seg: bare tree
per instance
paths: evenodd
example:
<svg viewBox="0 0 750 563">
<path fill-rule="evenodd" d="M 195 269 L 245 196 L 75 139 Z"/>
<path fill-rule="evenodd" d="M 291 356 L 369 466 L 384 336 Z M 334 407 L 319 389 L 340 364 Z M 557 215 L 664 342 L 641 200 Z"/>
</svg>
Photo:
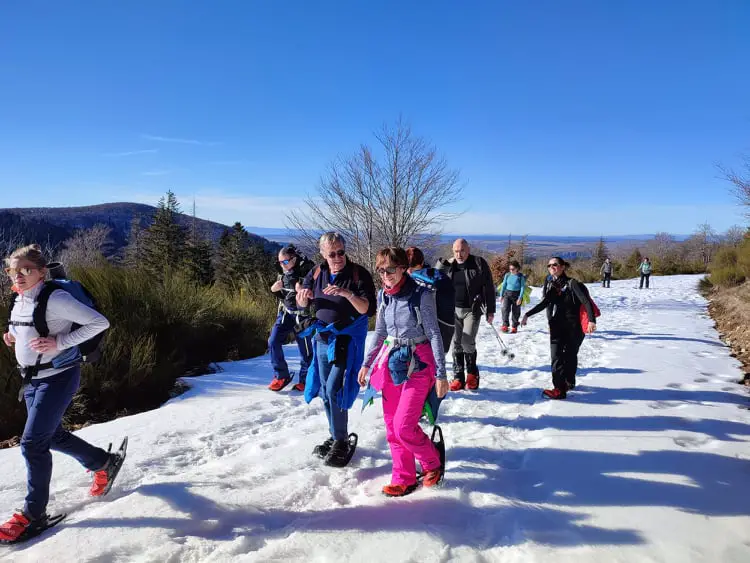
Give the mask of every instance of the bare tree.
<svg viewBox="0 0 750 563">
<path fill-rule="evenodd" d="M 675 244 L 674 237 L 668 233 L 664 232 L 660 232 L 655 234 L 654 238 L 646 244 L 647 251 L 652 257 L 658 260 L 663 260 L 674 250 Z"/>
<path fill-rule="evenodd" d="M 68 266 L 77 266 L 90 267 L 100 265 L 106 260 L 103 252 L 109 241 L 109 236 L 111 232 L 111 228 L 101 224 L 95 226 L 90 229 L 76 231 L 72 237 L 65 241 L 64 245 L 65 247 L 60 254 L 60 260 Z"/>
<path fill-rule="evenodd" d="M 731 227 L 723 234 L 722 239 L 724 243 L 729 245 L 735 247 L 739 246 L 743 241 L 747 235 L 748 229 L 739 225 L 735 225 Z"/>
<path fill-rule="evenodd" d="M 377 152 L 363 143 L 357 153 L 347 158 L 340 158 L 332 163 L 317 189 L 317 197 L 308 196 L 305 201 L 308 210 L 292 212 L 288 218 L 289 226 L 298 231 L 300 246 L 306 250 L 317 250 L 317 238 L 322 231 L 337 230 L 347 238 L 347 253 L 357 262 L 368 267 L 373 264 L 377 251 L 384 246 L 430 245 L 441 231 L 444 224 L 459 214 L 444 211 L 447 206 L 460 200 L 462 189 L 459 183 L 459 172 L 450 168 L 447 163 L 427 141 L 412 134 L 411 128 L 400 120 L 393 126 L 384 125 L 375 135 Z"/>
<path fill-rule="evenodd" d="M 707 222 L 698 226 L 693 236 L 697 243 L 699 256 L 704 265 L 708 265 L 711 260 L 711 256 L 716 245 L 716 240 L 717 234 Z"/>
<path fill-rule="evenodd" d="M 744 156 L 743 170 L 738 172 L 733 169 L 724 168 L 720 166 L 719 169 L 722 173 L 724 178 L 733 185 L 732 190 L 741 205 L 745 207 L 747 210 L 745 215 L 750 219 L 750 156 Z"/>
</svg>

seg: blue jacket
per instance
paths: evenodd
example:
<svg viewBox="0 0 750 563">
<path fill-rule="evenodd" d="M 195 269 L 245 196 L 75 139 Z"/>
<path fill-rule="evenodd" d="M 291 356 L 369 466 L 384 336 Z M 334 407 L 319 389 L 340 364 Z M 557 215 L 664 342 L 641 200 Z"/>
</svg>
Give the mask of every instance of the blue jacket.
<svg viewBox="0 0 750 563">
<path fill-rule="evenodd" d="M 343 387 L 337 392 L 336 399 L 337 405 L 348 410 L 353 406 L 360 391 L 360 388 L 357 377 L 364 360 L 365 347 L 368 330 L 368 315 L 361 315 L 343 329 L 337 329 L 334 323 L 327 325 L 319 320 L 303 331 L 299 336 L 304 337 L 315 333 L 328 334 L 328 361 L 334 361 L 337 337 L 341 335 L 350 337 L 346 358 L 346 367 Z M 307 375 L 305 389 L 305 399 L 308 404 L 315 398 L 319 396 L 321 391 L 321 385 L 317 358 L 318 346 L 313 346 L 313 355 Z"/>
<path fill-rule="evenodd" d="M 500 297 L 503 297 L 505 291 L 519 291 L 519 297 L 523 295 L 526 283 L 526 277 L 522 274 L 514 274 L 506 273 L 500 288 Z"/>
</svg>

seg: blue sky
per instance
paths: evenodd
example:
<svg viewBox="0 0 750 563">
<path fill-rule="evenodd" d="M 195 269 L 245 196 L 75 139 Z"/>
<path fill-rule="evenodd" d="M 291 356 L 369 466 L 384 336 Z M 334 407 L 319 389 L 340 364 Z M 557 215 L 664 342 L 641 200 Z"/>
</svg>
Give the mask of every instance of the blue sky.
<svg viewBox="0 0 750 563">
<path fill-rule="evenodd" d="M 445 228 L 452 233 L 611 235 L 663 231 L 687 233 L 706 220 L 720 231 L 743 220 L 725 182 L 718 178 L 716 163 L 738 166 L 741 154 L 750 152 L 750 3 L 745 0 L 611 2 L 603 0 L 483 1 L 479 2 L 417 1 L 147 0 L 74 2 L 5 0 L 0 13 L 0 207 L 82 205 L 114 201 L 156 202 L 165 189 L 175 190 L 187 210 L 195 196 L 200 217 L 264 227 L 283 226 L 285 213 L 314 188 L 331 159 L 354 152 L 382 123 L 403 116 L 417 133 L 430 139 L 460 173 L 465 186 L 462 217 Z"/>
</svg>

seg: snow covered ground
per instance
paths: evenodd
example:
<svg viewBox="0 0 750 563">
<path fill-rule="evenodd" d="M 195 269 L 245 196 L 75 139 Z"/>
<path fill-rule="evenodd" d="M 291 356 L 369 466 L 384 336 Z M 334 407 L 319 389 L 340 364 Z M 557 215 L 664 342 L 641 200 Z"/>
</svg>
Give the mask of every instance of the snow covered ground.
<svg viewBox="0 0 750 563">
<path fill-rule="evenodd" d="M 739 384 L 740 367 L 719 340 L 696 289 L 697 276 L 653 277 L 651 290 L 638 291 L 633 280 L 613 282 L 611 289 L 589 286 L 603 313 L 597 334 L 586 339 L 580 357 L 579 387 L 563 403 L 543 400 L 540 391 L 550 383 L 548 340 L 543 313 L 531 319 L 526 331 L 505 338 L 517 356 L 506 364 L 487 324 L 481 327 L 479 361 L 483 384 L 478 392 L 454 392 L 440 410 L 447 447 L 447 479 L 440 490 L 420 490 L 405 499 L 384 499 L 379 490 L 390 478 L 390 463 L 379 401 L 361 415 L 359 402 L 350 415 L 350 430 L 360 434 L 359 448 L 349 468 L 332 470 L 310 455 L 314 445 L 327 437 L 321 402 L 309 406 L 293 391 L 275 394 L 265 389 L 270 376 L 268 357 L 223 365 L 225 372 L 189 380 L 192 390 L 157 410 L 84 429 L 79 435 L 102 445 L 130 435 L 130 452 L 115 489 L 103 502 L 86 498 L 89 477 L 75 462 L 56 453 L 50 510 L 71 512 L 67 520 L 42 538 L 23 546 L 0 548 L 0 559 L 10 561 L 81 562 L 338 561 L 433 562 L 437 561 L 750 562 L 750 398 Z M 0 507 L 8 513 L 23 502 L 25 469 L 18 449 L 0 451 Z M 293 346 L 284 350 L 298 366 Z"/>
</svg>

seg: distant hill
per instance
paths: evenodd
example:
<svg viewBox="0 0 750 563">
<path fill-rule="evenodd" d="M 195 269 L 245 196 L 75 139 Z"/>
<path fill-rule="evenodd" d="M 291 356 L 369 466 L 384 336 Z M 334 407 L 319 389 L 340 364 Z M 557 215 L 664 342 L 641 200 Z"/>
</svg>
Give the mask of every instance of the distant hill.
<svg viewBox="0 0 750 563">
<path fill-rule="evenodd" d="M 10 208 L 0 209 L 0 238 L 8 240 L 19 236 L 25 242 L 45 242 L 57 247 L 77 230 L 90 228 L 98 224 L 104 224 L 112 229 L 111 239 L 115 250 L 119 250 L 125 247 L 133 219 L 137 218 L 143 227 L 148 226 L 157 208 L 149 205 L 134 203 L 120 202 L 80 207 L 68 207 Z M 223 232 L 229 226 L 184 214 L 180 214 L 178 220 L 183 225 L 190 228 L 195 220 L 196 229 L 205 238 L 217 242 Z M 251 233 L 252 238 L 263 245 L 268 252 L 279 247 L 265 238 Z"/>
</svg>

